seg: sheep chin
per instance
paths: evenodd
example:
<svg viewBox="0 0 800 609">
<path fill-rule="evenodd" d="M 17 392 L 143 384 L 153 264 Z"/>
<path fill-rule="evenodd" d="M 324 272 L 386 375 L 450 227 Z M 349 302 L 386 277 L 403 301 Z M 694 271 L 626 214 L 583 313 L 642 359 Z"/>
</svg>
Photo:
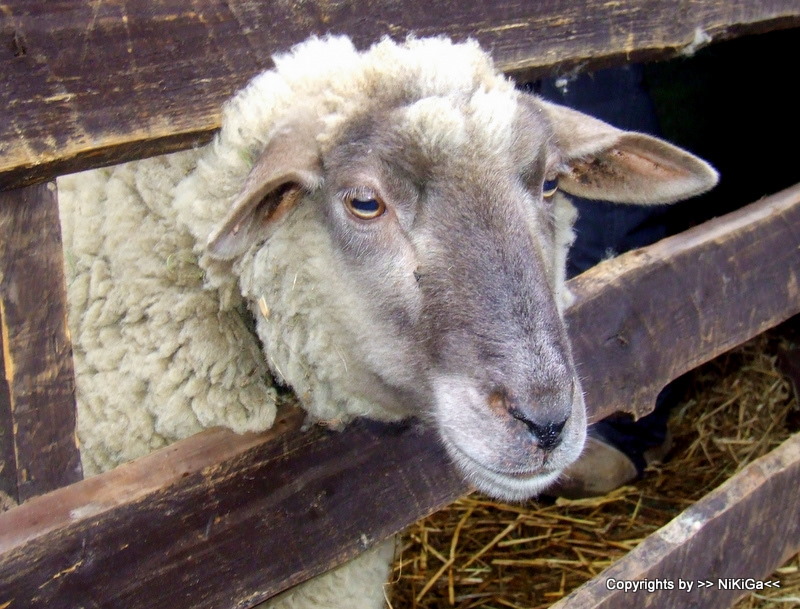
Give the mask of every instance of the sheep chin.
<svg viewBox="0 0 800 609">
<path fill-rule="evenodd" d="M 499 500 L 511 502 L 520 502 L 533 498 L 552 485 L 561 476 L 562 468 L 547 469 L 524 473 L 504 473 L 495 471 L 485 467 L 467 455 L 451 441 L 443 437 L 446 449 L 465 479 L 479 491 Z"/>
</svg>

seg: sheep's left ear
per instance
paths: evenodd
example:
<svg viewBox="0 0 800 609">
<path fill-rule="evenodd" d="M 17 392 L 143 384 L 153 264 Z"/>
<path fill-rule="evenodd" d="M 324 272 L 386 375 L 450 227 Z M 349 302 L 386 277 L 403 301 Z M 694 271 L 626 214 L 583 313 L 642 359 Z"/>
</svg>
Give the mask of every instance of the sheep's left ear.
<svg viewBox="0 0 800 609">
<path fill-rule="evenodd" d="M 554 130 L 555 141 L 568 168 L 559 177 L 559 188 L 571 194 L 589 199 L 626 203 L 650 204 L 671 203 L 703 193 L 717 184 L 718 174 L 709 164 L 686 151 L 657 138 L 639 133 L 623 131 L 580 112 L 541 100 L 537 100 L 549 117 Z"/>
<path fill-rule="evenodd" d="M 320 185 L 322 172 L 316 137 L 317 130 L 314 122 L 298 120 L 287 124 L 276 132 L 256 161 L 224 220 L 214 229 L 208 239 L 207 250 L 215 258 L 229 260 L 244 253 L 253 244 L 268 238 L 279 221 L 293 209 L 307 191 L 313 190 Z"/>
</svg>

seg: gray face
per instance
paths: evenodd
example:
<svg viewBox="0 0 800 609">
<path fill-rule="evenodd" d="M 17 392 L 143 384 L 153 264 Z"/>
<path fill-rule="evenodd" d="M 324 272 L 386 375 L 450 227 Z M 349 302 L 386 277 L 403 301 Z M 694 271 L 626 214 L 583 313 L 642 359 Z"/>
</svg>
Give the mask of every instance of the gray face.
<svg viewBox="0 0 800 609">
<path fill-rule="evenodd" d="M 552 481 L 581 451 L 585 434 L 584 404 L 555 294 L 563 269 L 556 268 L 554 200 L 542 196 L 543 184 L 558 160 L 548 144 L 551 137 L 547 123 L 528 106 L 521 106 L 513 123 L 516 136 L 503 153 L 483 154 L 473 145 L 457 154 L 422 150 L 397 118 L 398 110 L 352 123 L 341 139 L 350 143 L 336 147 L 323 159 L 325 216 L 337 255 L 355 294 L 363 299 L 355 316 L 371 330 L 372 337 L 355 358 L 374 381 L 380 406 L 395 411 L 415 405 L 414 414 L 434 421 L 452 457 L 475 486 L 500 498 L 521 499 L 533 495 Z"/>
</svg>

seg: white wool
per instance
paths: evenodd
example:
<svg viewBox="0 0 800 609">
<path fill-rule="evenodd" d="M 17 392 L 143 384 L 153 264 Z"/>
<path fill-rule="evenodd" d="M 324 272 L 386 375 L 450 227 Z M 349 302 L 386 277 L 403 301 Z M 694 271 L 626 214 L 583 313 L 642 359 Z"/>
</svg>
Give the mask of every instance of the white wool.
<svg viewBox="0 0 800 609">
<path fill-rule="evenodd" d="M 385 607 L 384 599 L 389 595 L 386 589 L 395 547 L 394 539 L 389 539 L 368 550 L 353 560 L 322 576 L 311 580 L 284 593 L 265 603 L 271 609 L 365 609 Z"/>
<path fill-rule="evenodd" d="M 203 287 L 203 272 L 197 265 L 192 236 L 177 228 L 169 206 L 175 183 L 191 171 L 198 153 L 186 152 L 59 179 L 59 193 L 68 287 L 69 323 L 73 339 L 78 412 L 78 432 L 85 472 L 90 476 L 211 426 L 223 425 L 239 432 L 265 429 L 272 424 L 275 413 L 275 398 L 257 341 L 247 327 L 241 309 L 220 310 L 220 294 Z"/>
<path fill-rule="evenodd" d="M 369 378 L 359 382 L 360 371 L 355 362 L 348 362 L 346 352 L 358 351 L 357 345 L 369 344 L 369 336 L 361 336 L 367 330 L 351 312 L 361 305 L 336 279 L 342 273 L 327 232 L 324 228 L 314 205 L 306 205 L 296 210 L 267 242 L 246 254 L 236 266 L 243 295 L 253 304 L 262 299 L 269 311 L 268 319 L 261 314 L 257 304 L 251 306 L 257 322 L 258 334 L 266 348 L 267 361 L 276 377 L 293 386 L 304 407 L 314 419 L 343 423 L 357 416 L 367 416 L 374 419 L 389 420 L 400 418 L 408 413 L 387 412 L 375 407 L 375 386 Z"/>
<path fill-rule="evenodd" d="M 556 228 L 553 252 L 554 256 L 555 282 L 554 291 L 557 296 L 556 303 L 562 313 L 574 303 L 574 296 L 566 285 L 566 270 L 568 253 L 576 238 L 573 227 L 578 215 L 577 209 L 567 197 L 558 191 L 554 197 L 554 220 Z"/>
<path fill-rule="evenodd" d="M 463 117 L 463 110 L 458 107 L 458 98 L 450 97 L 430 97 L 424 98 L 405 108 L 402 112 L 406 130 L 413 135 L 416 141 L 422 142 L 420 147 L 427 158 L 438 159 L 440 155 L 452 156 L 468 145 L 469 141 Z"/>
<path fill-rule="evenodd" d="M 517 106 L 517 96 L 512 94 L 507 90 L 487 90 L 481 87 L 472 96 L 470 100 L 470 115 L 474 141 L 480 142 L 487 155 L 497 154 L 507 149 L 510 145 L 514 135 L 512 122 L 516 114 Z"/>
</svg>

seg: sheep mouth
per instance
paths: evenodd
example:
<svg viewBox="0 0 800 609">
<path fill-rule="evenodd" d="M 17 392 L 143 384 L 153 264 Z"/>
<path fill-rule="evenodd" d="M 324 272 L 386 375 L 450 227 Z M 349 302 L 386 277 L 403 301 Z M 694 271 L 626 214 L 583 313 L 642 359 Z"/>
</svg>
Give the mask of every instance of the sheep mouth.
<svg viewBox="0 0 800 609">
<path fill-rule="evenodd" d="M 468 482 L 472 484 L 478 490 L 486 494 L 499 499 L 509 501 L 522 501 L 532 498 L 553 484 L 561 474 L 562 468 L 542 467 L 530 470 L 501 470 L 487 466 L 473 458 L 449 439 L 445 439 L 445 445 L 451 457 Z"/>
</svg>

